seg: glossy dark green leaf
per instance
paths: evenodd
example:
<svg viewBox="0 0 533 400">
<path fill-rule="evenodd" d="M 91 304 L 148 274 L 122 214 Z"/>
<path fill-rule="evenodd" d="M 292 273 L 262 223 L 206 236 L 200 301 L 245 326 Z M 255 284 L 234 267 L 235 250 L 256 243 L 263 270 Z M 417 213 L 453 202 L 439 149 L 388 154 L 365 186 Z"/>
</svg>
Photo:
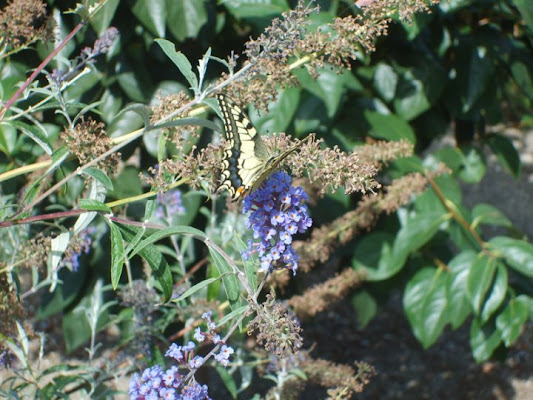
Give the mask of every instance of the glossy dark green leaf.
<svg viewBox="0 0 533 400">
<path fill-rule="evenodd" d="M 487 321 L 501 305 L 504 299 L 507 292 L 508 282 L 508 276 L 507 271 L 502 262 L 497 263 L 497 267 L 495 276 L 483 305 L 481 313 L 481 317 L 482 321 Z"/>
<path fill-rule="evenodd" d="M 192 65 L 184 54 L 178 51 L 176 51 L 175 46 L 172 42 L 162 39 L 156 39 L 156 41 L 164 52 L 177 67 L 186 79 L 192 89 L 195 90 L 198 88 L 198 80 L 194 72 L 193 73 Z"/>
<path fill-rule="evenodd" d="M 433 344 L 441 334 L 448 319 L 447 308 L 448 297 L 447 292 L 448 285 L 447 284 L 448 277 L 444 269 L 438 268 L 427 267 L 418 271 L 412 279 L 407 283 L 403 298 L 403 305 L 414 334 L 426 349 Z"/>
<path fill-rule="evenodd" d="M 368 324 L 375 316 L 378 310 L 378 305 L 376 300 L 368 291 L 364 290 L 359 290 L 351 299 L 351 303 L 356 312 L 357 320 L 361 329 L 364 329 Z"/>
<path fill-rule="evenodd" d="M 524 294 L 513 299 L 511 299 L 505 308 L 496 319 L 496 326 L 500 333 L 501 338 L 507 347 L 510 347 L 518 338 L 524 329 L 524 325 L 528 318 L 529 310 L 532 305 L 532 299 Z"/>
<path fill-rule="evenodd" d="M 378 112 L 366 110 L 364 113 L 366 119 L 372 128 L 371 136 L 392 141 L 398 141 L 402 139 L 408 140 L 412 143 L 416 143 L 416 137 L 414 131 L 408 123 L 404 119 L 392 114 L 382 114 Z"/>
<path fill-rule="evenodd" d="M 379 63 L 376 67 L 374 78 L 374 86 L 378 92 L 386 101 L 390 101 L 394 98 L 397 86 L 399 79 L 398 75 L 394 69 L 390 65 L 383 63 Z"/>
<path fill-rule="evenodd" d="M 459 148 L 452 147 L 445 147 L 438 150 L 431 155 L 435 157 L 442 162 L 446 164 L 446 166 L 452 170 L 453 172 L 457 172 L 463 164 L 463 155 Z"/>
<path fill-rule="evenodd" d="M 530 2 L 532 1 L 526 0 L 513 0 L 514 5 L 517 7 L 520 13 L 524 19 L 530 30 L 533 31 L 533 3 Z"/>
<path fill-rule="evenodd" d="M 180 41 L 183 41 L 188 38 L 196 38 L 201 29 L 208 22 L 208 16 L 206 7 L 209 3 L 205 1 L 191 0 L 183 0 L 177 1 L 169 0 L 167 3 L 168 14 L 167 19 L 168 28 L 173 35 Z"/>
<path fill-rule="evenodd" d="M 495 134 L 487 135 L 486 139 L 492 151 L 497 157 L 501 165 L 516 178 L 520 178 L 521 166 L 520 156 L 518 152 L 515 148 L 511 140 L 501 135 Z"/>
<path fill-rule="evenodd" d="M 451 324 L 453 329 L 456 329 L 462 325 L 472 310 L 467 293 L 467 281 L 470 269 L 476 258 L 476 252 L 469 250 L 460 253 L 453 258 L 448 264 L 449 271 L 450 271 L 448 283 L 448 320 Z"/>
<path fill-rule="evenodd" d="M 490 293 L 496 272 L 497 268 L 497 261 L 485 254 L 479 254 L 476 258 L 471 266 L 467 280 L 467 291 L 470 302 L 477 315 L 481 314 L 482 308 L 486 298 Z"/>
<path fill-rule="evenodd" d="M 116 290 L 119 284 L 125 259 L 124 254 L 124 247 L 122 235 L 120 229 L 113 222 L 109 222 L 111 242 L 111 281 L 113 289 Z"/>
<path fill-rule="evenodd" d="M 390 272 L 391 265 L 395 265 L 391 256 L 392 243 L 394 239 L 394 235 L 384 232 L 375 232 L 362 236 L 356 245 L 352 261 L 352 265 L 357 269 L 363 269 L 367 272 L 367 277 L 370 281 L 387 279 L 394 271 Z"/>
<path fill-rule="evenodd" d="M 167 0 L 136 0 L 131 10 L 137 19 L 148 29 L 155 35 L 159 37 L 165 37 L 165 30 L 167 10 Z"/>
<path fill-rule="evenodd" d="M 258 257 L 252 254 L 247 260 L 243 259 L 244 271 L 247 278 L 248 283 L 251 289 L 255 292 L 258 286 L 258 281 L 257 277 L 259 262 Z M 239 235 L 234 235 L 234 243 L 237 250 L 241 255 L 244 251 L 248 251 L 248 246 L 244 243 Z"/>
<path fill-rule="evenodd" d="M 470 344 L 474 358 L 478 363 L 487 360 L 492 354 L 496 348 L 500 345 L 501 341 L 500 334 L 492 322 L 490 322 L 483 324 L 478 318 L 474 318 L 471 325 L 470 336 Z"/>
<path fill-rule="evenodd" d="M 9 123 L 14 126 L 24 134 L 30 138 L 41 147 L 43 151 L 49 155 L 53 154 L 53 149 L 50 143 L 46 132 L 42 130 L 36 125 L 32 125 L 19 121 L 10 121 Z"/>
<path fill-rule="evenodd" d="M 533 278 L 533 245 L 523 240 L 514 239 L 501 236 L 491 239 L 489 243 L 490 249 L 503 255 L 505 261 L 509 266 L 523 274 Z"/>
<path fill-rule="evenodd" d="M 533 72 L 531 63 L 531 56 L 532 55 L 528 54 L 528 60 L 514 60 L 511 62 L 510 69 L 512 75 L 518 87 L 531 99 L 533 99 Z"/>
<path fill-rule="evenodd" d="M 269 109 L 269 113 L 260 118 L 254 119 L 255 127 L 261 132 L 285 132 L 291 123 L 298 106 L 300 97 L 301 89 L 297 88 L 288 88 L 281 92 L 276 103 Z"/>
<path fill-rule="evenodd" d="M 479 225 L 491 225 L 508 227 L 512 227 L 512 222 L 498 209 L 492 205 L 483 203 L 479 203 L 472 209 L 473 226 L 476 227 Z"/>
<path fill-rule="evenodd" d="M 111 22 L 115 16 L 116 11 L 121 0 L 107 0 L 101 9 L 90 19 L 90 23 L 92 27 L 97 33 L 100 37 L 109 27 Z"/>
<path fill-rule="evenodd" d="M 459 173 L 459 177 L 465 182 L 470 183 L 479 183 L 484 176 L 486 171 L 486 163 L 484 157 L 480 151 L 480 150 L 474 147 L 470 147 L 463 150 L 463 158 L 462 167 Z"/>
</svg>

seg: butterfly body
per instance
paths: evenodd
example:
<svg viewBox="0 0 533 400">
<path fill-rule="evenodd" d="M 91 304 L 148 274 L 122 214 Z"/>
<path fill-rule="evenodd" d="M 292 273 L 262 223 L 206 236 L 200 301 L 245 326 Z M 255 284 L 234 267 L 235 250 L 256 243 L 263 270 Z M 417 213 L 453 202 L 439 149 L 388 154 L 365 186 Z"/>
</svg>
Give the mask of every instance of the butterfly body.
<svg viewBox="0 0 533 400">
<path fill-rule="evenodd" d="M 253 126 L 247 116 L 240 107 L 223 95 L 219 94 L 217 98 L 222 113 L 227 145 L 222 162 L 221 183 L 218 190 L 225 189 L 229 191 L 233 201 L 243 197 L 258 188 L 260 184 L 272 174 L 283 160 L 298 148 L 298 145 L 278 155 L 270 154 L 257 131 Z"/>
</svg>

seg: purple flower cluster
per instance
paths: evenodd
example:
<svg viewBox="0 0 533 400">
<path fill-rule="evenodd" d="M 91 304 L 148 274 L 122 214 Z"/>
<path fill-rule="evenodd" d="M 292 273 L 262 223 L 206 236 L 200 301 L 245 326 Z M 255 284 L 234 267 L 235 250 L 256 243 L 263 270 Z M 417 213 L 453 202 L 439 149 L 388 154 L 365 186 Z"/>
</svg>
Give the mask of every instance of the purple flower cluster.
<svg viewBox="0 0 533 400">
<path fill-rule="evenodd" d="M 255 191 L 245 198 L 243 204 L 243 213 L 251 212 L 247 221 L 247 226 L 253 230 L 255 239 L 260 239 L 260 243 L 254 243 L 251 239 L 248 243 L 249 249 L 243 253 L 243 258 L 248 259 L 253 252 L 258 251 L 261 263 L 260 270 L 265 271 L 271 271 L 277 268 L 287 268 L 296 273 L 299 258 L 292 247 L 292 237 L 297 233 L 306 231 L 312 224 L 312 220 L 309 216 L 307 206 L 303 203 L 309 198 L 302 187 L 291 187 L 291 178 L 286 172 L 276 172 Z"/>
<path fill-rule="evenodd" d="M 160 399 L 177 400 L 200 400 L 209 399 L 207 386 L 199 384 L 193 379 L 185 383 L 185 375 L 179 372 L 180 368 L 189 371 L 198 369 L 205 361 L 203 357 L 194 354 L 196 345 L 191 341 L 181 347 L 173 342 L 165 354 L 166 357 L 174 358 L 180 366 L 173 366 L 164 371 L 159 364 L 145 370 L 141 375 L 135 374 L 132 378 L 129 385 L 129 394 L 131 399 L 140 400 Z M 224 343 L 214 331 L 216 325 L 211 319 L 211 310 L 201 316 L 207 321 L 208 332 L 202 333 L 198 326 L 193 337 L 201 343 L 207 338 L 212 340 L 214 344 Z M 219 353 L 214 358 L 225 367 L 229 364 L 229 357 L 235 352 L 231 347 L 223 345 Z"/>
<path fill-rule="evenodd" d="M 74 239 L 74 245 L 66 251 L 60 266 L 69 266 L 75 272 L 77 272 L 80 266 L 79 258 L 83 254 L 88 254 L 90 250 L 92 241 L 92 236 L 95 231 L 95 227 L 88 227 L 80 232 L 77 238 Z"/>
<path fill-rule="evenodd" d="M 181 400 L 201 400 L 210 399 L 207 385 L 201 385 L 194 381 L 185 384 L 183 375 L 178 372 L 178 367 L 174 366 L 164 371 L 160 365 L 156 365 L 148 368 L 140 375 L 138 373 L 134 375 L 129 384 L 129 391 L 130 399 L 135 400 L 150 400 L 154 399 Z"/>
<path fill-rule="evenodd" d="M 165 194 L 159 193 L 157 197 L 157 201 L 158 207 L 154 214 L 158 218 L 170 218 L 175 215 L 184 214 L 186 211 L 182 201 L 182 194 L 180 190 L 177 189 L 166 192 Z"/>
</svg>

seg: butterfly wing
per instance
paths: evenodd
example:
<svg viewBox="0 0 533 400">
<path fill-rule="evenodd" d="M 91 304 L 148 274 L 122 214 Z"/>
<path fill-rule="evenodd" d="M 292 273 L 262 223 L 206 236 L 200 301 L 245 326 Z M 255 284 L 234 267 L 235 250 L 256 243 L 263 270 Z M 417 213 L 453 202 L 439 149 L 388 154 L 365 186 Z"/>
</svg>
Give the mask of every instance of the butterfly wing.
<svg viewBox="0 0 533 400">
<path fill-rule="evenodd" d="M 267 152 L 256 129 L 254 128 L 249 119 L 240 107 L 223 95 L 219 94 L 217 98 L 222 114 L 226 137 L 228 144 L 224 152 L 224 157 L 222 162 L 221 183 L 218 190 L 227 189 L 234 201 L 249 191 L 263 171 Z"/>
</svg>

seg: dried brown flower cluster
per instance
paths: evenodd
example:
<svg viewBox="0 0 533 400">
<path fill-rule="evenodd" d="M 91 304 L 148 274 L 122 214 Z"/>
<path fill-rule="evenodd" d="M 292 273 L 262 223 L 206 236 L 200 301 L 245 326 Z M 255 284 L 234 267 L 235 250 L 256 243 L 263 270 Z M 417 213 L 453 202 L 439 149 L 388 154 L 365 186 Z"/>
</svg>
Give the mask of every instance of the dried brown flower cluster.
<svg viewBox="0 0 533 400">
<path fill-rule="evenodd" d="M 289 311 L 282 303 L 276 301 L 273 293 L 270 293 L 264 303 L 256 307 L 256 316 L 247 326 L 249 334 L 255 333 L 258 343 L 262 345 L 268 353 L 273 354 L 280 358 L 285 358 L 298 353 L 304 341 L 300 335 L 301 329 L 298 322 L 295 318 L 290 316 Z"/>
<path fill-rule="evenodd" d="M 313 230 L 310 240 L 294 242 L 293 247 L 300 256 L 299 268 L 303 271 L 309 271 L 317 261 L 324 262 L 328 260 L 333 250 L 340 244 L 344 244 L 353 238 L 355 234 L 363 230 L 371 228 L 381 213 L 385 212 L 389 214 L 408 202 L 411 196 L 424 190 L 427 184 L 427 178 L 420 174 L 414 173 L 395 180 L 387 187 L 386 192 L 366 197 L 361 201 L 356 209 L 348 212 L 331 223 Z"/>
<path fill-rule="evenodd" d="M 2 317 L 0 323 L 0 336 L 13 337 L 16 335 L 16 321 L 22 321 L 24 318 L 24 311 L 21 304 L 7 278 L 7 274 L 4 272 L 0 272 L 0 314 Z M 0 263 L 0 271 L 5 271 L 6 267 L 5 263 Z"/>
<path fill-rule="evenodd" d="M 1 34 L 0 41 L 1 45 L 7 45 L 13 47 L 19 47 L 37 40 L 47 41 L 53 39 L 53 19 L 46 15 L 46 4 L 39 0 L 11 0 L 0 12 L 0 30 Z"/>
<path fill-rule="evenodd" d="M 81 165 L 85 164 L 109 150 L 113 147 L 113 142 L 106 134 L 104 128 L 104 124 L 90 119 L 86 120 L 82 119 L 74 128 L 72 131 L 66 130 L 62 132 L 61 137 L 65 142 L 71 151 L 78 159 Z M 109 174 L 115 173 L 120 161 L 120 153 L 116 153 L 109 156 L 97 164 L 97 167 Z"/>
<path fill-rule="evenodd" d="M 301 295 L 294 296 L 288 300 L 288 304 L 292 307 L 300 319 L 310 318 L 329 307 L 331 304 L 344 298 L 350 290 L 360 285 L 365 278 L 363 273 L 357 272 L 351 268 L 347 268 L 342 273 L 319 284 L 307 290 Z"/>
<path fill-rule="evenodd" d="M 310 360 L 303 364 L 302 368 L 308 377 L 309 381 L 324 387 L 333 388 L 328 391 L 328 399 L 350 399 L 355 392 L 361 392 L 363 388 L 376 373 L 375 369 L 369 364 L 362 362 L 356 363 L 357 371 L 352 367 L 345 365 L 335 364 L 326 360 L 316 359 L 318 360 Z"/>
</svg>

